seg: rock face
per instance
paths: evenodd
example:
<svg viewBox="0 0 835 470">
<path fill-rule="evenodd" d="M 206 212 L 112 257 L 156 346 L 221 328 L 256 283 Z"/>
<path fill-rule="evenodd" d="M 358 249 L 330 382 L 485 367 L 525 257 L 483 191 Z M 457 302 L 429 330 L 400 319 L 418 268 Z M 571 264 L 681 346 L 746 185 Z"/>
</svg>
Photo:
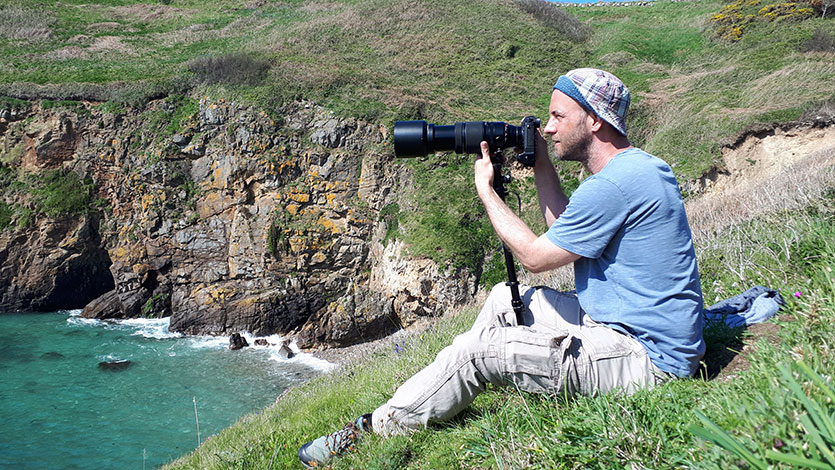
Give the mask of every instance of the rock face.
<svg viewBox="0 0 835 470">
<path fill-rule="evenodd" d="M 432 261 L 410 259 L 398 241 L 382 245 L 386 225 L 378 220 L 379 209 L 400 199 L 410 179 L 393 161 L 385 127 L 352 119 L 341 119 L 309 103 L 300 102 L 270 115 L 261 110 L 205 97 L 194 115 L 172 125 L 173 105 L 169 100 L 154 101 L 142 110 L 103 111 L 98 105 L 84 102 L 84 110 L 34 110 L 28 118 L 1 122 L 0 163 L 25 172 L 60 168 L 93 180 L 95 196 L 106 209 L 79 220 L 57 220 L 38 215 L 36 227 L 0 232 L 2 309 L 47 310 L 84 306 L 85 317 L 108 318 L 171 316 L 171 330 L 191 334 L 223 334 L 247 330 L 256 335 L 297 333 L 298 346 L 308 348 L 347 345 L 380 337 L 425 315 L 437 315 L 468 300 L 475 291 L 475 278 L 465 271 L 441 272 Z M 84 294 L 71 298 L 71 285 Z"/>
<path fill-rule="evenodd" d="M 107 252 L 101 245 L 96 218 L 91 216 L 75 220 L 71 218 L 62 218 L 58 220 L 42 220 L 25 231 L 15 232 L 3 231 L 0 235 L 0 311 L 50 311 L 80 308 L 100 295 L 114 288 L 114 282 L 108 268 L 111 263 Z"/>
</svg>

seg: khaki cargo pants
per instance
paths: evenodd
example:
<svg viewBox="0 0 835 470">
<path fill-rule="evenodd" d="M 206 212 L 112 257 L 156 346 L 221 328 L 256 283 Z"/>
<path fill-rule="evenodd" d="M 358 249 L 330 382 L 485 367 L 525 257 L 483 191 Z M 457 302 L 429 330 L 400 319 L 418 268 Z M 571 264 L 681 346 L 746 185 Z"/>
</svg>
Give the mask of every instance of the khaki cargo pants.
<svg viewBox="0 0 835 470">
<path fill-rule="evenodd" d="M 449 419 L 467 407 L 489 384 L 514 386 L 528 392 L 565 395 L 605 393 L 619 388 L 627 394 L 641 388 L 649 388 L 673 377 L 654 366 L 640 343 L 633 338 L 592 320 L 581 309 L 576 295 L 547 288 L 520 286 L 520 293 L 527 308 L 522 326 L 518 325 L 511 304 L 510 289 L 501 283 L 493 288 L 484 306 L 471 329 L 455 338 L 452 344 L 441 351 L 433 362 L 401 385 L 389 401 L 373 412 L 374 432 L 383 435 L 402 434 L 425 426 L 429 423 Z"/>
</svg>

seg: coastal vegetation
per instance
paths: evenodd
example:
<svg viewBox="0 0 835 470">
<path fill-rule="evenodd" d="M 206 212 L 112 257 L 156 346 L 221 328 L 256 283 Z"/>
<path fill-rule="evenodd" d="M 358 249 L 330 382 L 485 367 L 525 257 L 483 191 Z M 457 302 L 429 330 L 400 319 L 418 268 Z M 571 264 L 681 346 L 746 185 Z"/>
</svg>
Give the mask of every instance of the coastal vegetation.
<svg viewBox="0 0 835 470">
<path fill-rule="evenodd" d="M 720 144 L 756 123 L 797 119 L 833 97 L 832 20 L 824 0 L 805 0 L 790 7 L 754 5 L 755 1 L 656 2 L 646 7 L 564 9 L 540 0 L 458 2 L 427 0 L 419 4 L 373 0 L 351 2 L 253 1 L 241 8 L 238 2 L 162 2 L 151 5 L 115 0 L 84 4 L 70 0 L 45 6 L 28 0 L 0 7 L 0 97 L 11 108 L 38 99 L 65 107 L 86 99 L 113 108 L 141 108 L 148 99 L 166 97 L 177 109 L 160 128 L 173 132 L 187 112 L 196 112 L 196 98 L 205 96 L 256 105 L 272 113 L 300 97 L 321 104 L 337 114 L 390 124 L 399 119 L 423 119 L 444 124 L 462 120 L 496 120 L 514 123 L 527 114 L 542 114 L 557 73 L 582 65 L 608 68 L 628 83 L 634 94 L 630 120 L 632 142 L 667 160 L 684 181 L 696 179 L 718 165 Z M 439 176 L 419 178 L 413 194 L 424 199 L 420 205 L 403 206 L 400 227 L 415 229 L 392 234 L 407 238 L 413 254 L 448 260 L 454 265 L 474 266 L 487 252 L 462 242 L 470 231 L 490 232 L 473 194 L 455 198 L 454 205 L 437 190 Z M 415 172 L 450 172 L 446 157 L 415 163 Z M 584 177 L 570 166 L 560 171 L 571 187 Z M 746 34 L 728 39 L 725 28 L 743 21 Z M 457 165 L 456 178 L 466 182 L 468 165 Z M 460 211 L 477 213 L 460 226 Z M 749 19 L 763 9 L 777 13 Z"/>
<path fill-rule="evenodd" d="M 714 325 L 706 330 L 710 347 L 707 366 L 714 366 L 729 349 L 738 351 L 747 365 L 716 376 L 703 371 L 698 378 L 675 381 L 629 397 L 610 395 L 566 400 L 527 394 L 511 389 L 490 389 L 456 419 L 406 437 L 383 439 L 367 433 L 356 452 L 334 461 L 333 468 L 403 468 L 426 469 L 455 468 L 748 468 L 738 456 L 706 442 L 692 432 L 702 416 L 726 431 L 758 460 L 765 461 L 771 450 L 813 458 L 816 452 L 811 432 L 800 420 L 807 412 L 803 400 L 788 386 L 792 381 L 778 370 L 802 362 L 823 375 L 835 365 L 835 352 L 827 345 L 834 331 L 835 309 L 831 300 L 835 294 L 835 247 L 830 228 L 835 218 L 834 175 L 829 167 L 827 192 L 812 189 L 814 202 L 805 208 L 773 211 L 727 228 L 711 242 L 717 250 L 701 255 L 707 296 L 738 291 L 740 283 L 761 283 L 781 289 L 788 302 L 776 319 L 749 332 Z M 389 343 L 337 373 L 321 377 L 287 392 L 275 405 L 241 419 L 237 424 L 208 439 L 197 451 L 169 465 L 168 469 L 229 468 L 298 468 L 296 449 L 303 443 L 377 407 L 403 381 L 430 361 L 455 335 L 469 328 L 478 310 L 475 305 L 438 322 L 432 328 Z M 803 375 L 794 377 L 808 396 L 830 416 L 833 410 L 824 387 Z M 747 265 L 736 277 L 716 264 Z M 792 468 L 775 460 L 767 460 L 777 468 Z M 831 440 L 823 448 L 833 450 Z"/>
<path fill-rule="evenodd" d="M 257 106 L 278 120 L 283 107 L 304 98 L 341 116 L 364 119 L 389 128 L 398 119 L 423 119 L 444 124 L 460 120 L 518 121 L 527 114 L 544 115 L 556 75 L 575 67 L 597 66 L 619 75 L 634 93 L 629 121 L 632 142 L 669 161 L 691 203 L 704 193 L 703 176 L 724 169 L 721 148 L 752 127 L 831 115 L 835 96 L 835 10 L 827 0 L 767 4 L 754 0 L 655 1 L 646 5 L 563 8 L 537 0 L 421 1 L 364 0 L 307 2 L 296 0 L 250 2 L 179 0 L 145 4 L 124 0 L 39 2 L 23 0 L 0 7 L 0 115 L 34 107 L 82 110 L 87 102 L 115 115 L 130 111 L 144 114 L 144 126 L 168 137 L 187 125 L 203 96 Z M 711 346 L 700 378 L 678 381 L 629 397 L 610 395 L 569 400 L 525 394 L 511 389 L 491 389 L 454 421 L 409 436 L 383 440 L 369 434 L 355 453 L 335 462 L 333 468 L 746 468 L 739 456 L 697 437 L 699 425 L 725 430 L 754 458 L 785 469 L 772 451 L 813 459 L 833 448 L 831 440 L 819 445 L 802 417 L 809 413 L 792 380 L 830 416 L 827 388 L 811 375 L 778 372 L 808 368 L 827 379 L 835 361 L 830 339 L 835 331 L 835 244 L 830 231 L 835 217 L 835 178 L 829 156 L 789 169 L 782 180 L 766 180 L 719 200 L 733 212 L 719 218 L 717 206 L 689 206 L 695 235 L 707 304 L 758 283 L 779 289 L 788 302 L 777 318 L 747 332 L 712 325 L 705 331 Z M 289 390 L 275 405 L 243 418 L 167 468 L 297 468 L 296 451 L 301 444 L 373 409 L 471 323 L 479 306 L 472 305 L 421 331 L 387 344 L 341 370 Z M 387 205 L 377 216 L 386 223 L 386 240 L 406 241 L 412 253 L 446 264 L 481 271 L 485 285 L 502 279 L 503 264 L 489 260 L 497 242 L 472 189 L 470 158 L 444 155 L 400 163 L 414 178 L 404 203 Z M 23 174 L 0 162 L 0 230 L 24 229 L 39 212 L 53 217 L 75 215 L 98 208 L 91 183 L 70 173 Z M 273 257 L 288 249 L 290 233 L 280 228 L 301 222 L 282 212 L 271 214 L 268 248 Z M 540 229 L 531 177 L 518 170 L 513 188 L 522 195 L 521 216 Z M 570 191 L 586 176 L 576 166 L 559 165 L 564 184 Z M 141 308 L 149 316 L 165 298 L 152 296 Z M 165 100 L 164 112 L 144 108 L 150 99 Z M 744 364 L 730 371 L 729 355 Z M 750 201 L 748 212 L 735 209 L 740 201 Z M 196 187 L 181 190 L 191 201 Z"/>
</svg>

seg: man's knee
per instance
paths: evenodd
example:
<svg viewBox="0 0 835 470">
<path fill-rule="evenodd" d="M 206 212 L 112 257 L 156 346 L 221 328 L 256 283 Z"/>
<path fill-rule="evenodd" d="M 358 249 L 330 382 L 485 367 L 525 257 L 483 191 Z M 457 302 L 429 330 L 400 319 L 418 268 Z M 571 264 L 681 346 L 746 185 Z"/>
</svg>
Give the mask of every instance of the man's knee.
<svg viewBox="0 0 835 470">
<path fill-rule="evenodd" d="M 500 368 L 501 334 L 501 328 L 493 327 L 480 327 L 468 331 L 457 336 L 450 345 L 440 352 L 436 360 L 442 361 L 448 369 L 474 368 L 490 382 L 495 382 L 502 372 Z"/>
<path fill-rule="evenodd" d="M 495 327 L 488 326 L 482 327 L 474 328 L 455 337 L 451 345 L 444 349 L 449 349 L 449 354 L 459 357 L 462 360 L 471 359 L 474 357 L 482 357 L 492 354 L 497 354 L 498 348 L 497 349 Z"/>
<path fill-rule="evenodd" d="M 502 300 L 507 299 L 507 300 L 511 299 L 511 294 L 509 286 L 505 282 L 501 282 L 494 285 L 491 289 L 488 299 L 497 300 Z"/>
<path fill-rule="evenodd" d="M 479 314 L 474 323 L 473 328 L 476 329 L 481 327 L 494 326 L 509 326 L 505 315 L 512 309 L 510 288 L 503 283 L 499 283 L 492 288 Z"/>
</svg>

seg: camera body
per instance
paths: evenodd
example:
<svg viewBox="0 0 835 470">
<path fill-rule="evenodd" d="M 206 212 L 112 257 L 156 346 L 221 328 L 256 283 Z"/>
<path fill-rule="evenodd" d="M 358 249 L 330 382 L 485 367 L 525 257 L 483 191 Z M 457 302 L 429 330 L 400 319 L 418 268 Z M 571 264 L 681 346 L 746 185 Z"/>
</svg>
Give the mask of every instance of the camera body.
<svg viewBox="0 0 835 470">
<path fill-rule="evenodd" d="M 454 151 L 458 153 L 477 154 L 481 152 L 480 143 L 485 140 L 494 154 L 506 148 L 515 147 L 521 149 L 516 158 L 521 164 L 531 167 L 535 165 L 535 140 L 537 130 L 540 126 L 540 119 L 533 116 L 528 116 L 523 119 L 521 126 L 510 125 L 503 122 L 476 121 L 472 122 L 457 122 L 453 125 L 440 125 L 430 124 L 425 121 L 396 121 L 394 128 L 394 136 L 395 156 L 400 157 L 420 157 L 440 151 Z"/>
</svg>

